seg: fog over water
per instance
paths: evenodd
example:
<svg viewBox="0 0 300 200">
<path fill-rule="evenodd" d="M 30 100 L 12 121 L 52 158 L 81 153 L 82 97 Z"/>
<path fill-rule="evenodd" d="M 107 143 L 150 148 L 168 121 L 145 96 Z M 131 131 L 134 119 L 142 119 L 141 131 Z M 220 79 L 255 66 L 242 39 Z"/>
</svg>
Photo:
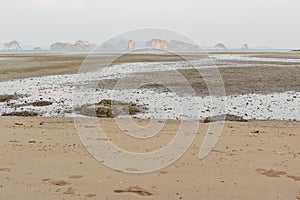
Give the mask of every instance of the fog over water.
<svg viewBox="0 0 300 200">
<path fill-rule="evenodd" d="M 49 48 L 50 44 L 58 41 L 73 42 L 80 39 L 98 43 L 121 32 L 143 27 L 159 27 L 178 31 L 192 38 L 202 45 L 213 46 L 220 41 L 230 48 L 240 48 L 245 42 L 251 47 L 267 47 L 283 49 L 300 49 L 300 26 L 298 26 L 300 15 L 299 9 L 300 5 L 300 0 L 247 0 L 243 1 L 237 0 L 200 0 L 189 0 L 185 1 L 179 0 L 166 0 L 162 1 L 156 0 L 149 1 L 133 0 L 124 1 L 116 0 L 107 1 L 101 0 L 12 0 L 1 2 L 0 13 L 0 22 L 2 26 L 0 34 L 0 43 L 18 39 L 22 46 L 39 46 L 44 49 Z"/>
</svg>

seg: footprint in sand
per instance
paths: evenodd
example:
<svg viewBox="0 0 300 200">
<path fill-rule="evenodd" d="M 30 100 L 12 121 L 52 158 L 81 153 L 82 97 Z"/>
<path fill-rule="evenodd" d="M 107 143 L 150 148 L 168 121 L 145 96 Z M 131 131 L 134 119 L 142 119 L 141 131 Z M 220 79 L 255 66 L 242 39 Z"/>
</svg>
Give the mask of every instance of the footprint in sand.
<svg viewBox="0 0 300 200">
<path fill-rule="evenodd" d="M 256 171 L 263 175 L 270 177 L 279 177 L 283 175 L 286 175 L 286 177 L 292 179 L 296 181 L 300 181 L 300 176 L 297 176 L 289 175 L 285 172 L 272 170 L 259 169 L 261 168 L 257 169 L 256 170 Z"/>
<path fill-rule="evenodd" d="M 141 196 L 150 196 L 154 194 L 152 193 L 147 191 L 142 188 L 141 188 L 138 186 L 131 186 L 126 189 L 120 190 L 114 190 L 115 193 L 134 193 Z"/>
<path fill-rule="evenodd" d="M 94 194 L 86 194 L 85 197 L 90 198 L 96 197 L 96 195 Z"/>
<path fill-rule="evenodd" d="M 56 180 L 50 181 L 52 180 L 47 178 L 42 180 L 43 182 L 47 182 L 52 185 L 63 187 L 63 186 L 70 185 L 70 183 L 62 180 Z M 76 190 L 71 187 L 68 187 L 64 193 L 63 191 L 63 194 L 68 195 L 74 195 Z M 60 188 L 55 191 L 57 192 L 61 191 L 61 188 Z"/>
<path fill-rule="evenodd" d="M 68 179 L 79 179 L 83 177 L 82 175 L 73 175 L 68 177 L 70 178 Z"/>
<path fill-rule="evenodd" d="M 0 168 L 0 172 L 10 172 L 12 170 L 9 168 Z"/>
<path fill-rule="evenodd" d="M 62 194 L 70 195 L 74 195 L 76 190 L 71 187 L 70 187 Z"/>
<path fill-rule="evenodd" d="M 257 170 L 256 168 L 256 171 L 263 175 L 267 176 L 268 177 L 279 177 L 283 175 L 286 175 L 286 172 L 271 170 L 262 169 L 258 168 Z"/>
<path fill-rule="evenodd" d="M 159 173 L 160 175 L 163 174 L 168 174 L 168 171 L 160 171 Z"/>
<path fill-rule="evenodd" d="M 300 176 L 297 176 L 287 175 L 287 177 L 292 179 L 296 181 L 300 181 Z"/>
<path fill-rule="evenodd" d="M 49 179 L 45 179 L 41 180 L 44 182 L 49 182 L 51 185 L 59 186 L 63 186 L 70 185 L 70 183 L 65 181 L 54 180 L 50 182 L 49 181 L 51 180 Z"/>
</svg>

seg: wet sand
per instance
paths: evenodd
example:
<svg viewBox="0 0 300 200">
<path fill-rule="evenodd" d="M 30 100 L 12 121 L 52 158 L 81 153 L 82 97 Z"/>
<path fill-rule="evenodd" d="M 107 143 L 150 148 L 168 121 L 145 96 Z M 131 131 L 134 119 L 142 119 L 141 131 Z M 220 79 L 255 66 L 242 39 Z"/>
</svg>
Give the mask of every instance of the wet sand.
<svg viewBox="0 0 300 200">
<path fill-rule="evenodd" d="M 263 66 L 261 67 L 233 67 L 219 68 L 219 72 L 222 78 L 227 95 L 247 94 L 251 93 L 264 94 L 289 91 L 300 91 L 300 67 L 268 67 Z M 176 87 L 176 90 L 186 94 L 188 93 L 181 82 L 183 76 L 187 80 L 192 88 L 192 93 L 197 95 L 204 96 L 210 95 L 205 81 L 200 73 L 207 74 L 216 72 L 209 69 L 189 69 L 187 70 L 177 70 L 177 72 L 159 72 L 143 73 L 137 74 L 133 77 L 127 77 L 120 79 L 109 79 L 98 81 L 99 88 L 113 89 L 118 82 L 131 83 L 132 86 L 138 85 L 138 81 L 146 77 L 159 80 L 164 80 L 164 86 L 169 88 Z M 155 85 L 148 85 L 147 87 L 156 90 L 161 86 Z M 124 89 L 132 89 L 128 83 Z"/>
<path fill-rule="evenodd" d="M 17 54 L 9 53 L 7 54 L 0 54 L 0 58 L 6 58 L 6 60 L 1 60 L 0 65 L 0 81 L 22 78 L 45 76 L 49 75 L 66 74 L 72 74 L 77 73 L 85 59 L 90 55 L 86 54 L 81 54 L 77 53 L 73 54 L 61 53 L 38 53 L 34 54 L 28 53 L 19 53 Z M 162 62 L 182 60 L 183 59 L 175 55 L 151 54 L 133 54 L 120 56 L 119 54 L 94 54 L 89 57 L 89 64 L 91 68 L 96 66 L 101 68 L 101 64 L 105 63 L 109 63 L 112 58 L 117 58 L 114 60 L 114 64 L 126 63 L 135 62 Z"/>
<path fill-rule="evenodd" d="M 238 55 L 245 55 L 254 56 L 257 58 L 282 59 L 298 59 L 299 63 L 291 62 L 281 62 L 276 61 L 270 62 L 234 60 L 226 60 L 222 63 L 212 64 L 218 67 L 224 83 L 227 94 L 267 93 L 291 91 L 299 91 L 300 85 L 300 54 L 292 52 L 287 53 L 239 53 Z M 83 63 L 92 69 L 102 67 L 101 64 L 106 65 L 112 58 L 116 58 L 112 64 L 116 65 L 124 63 L 141 62 L 164 62 L 183 61 L 183 58 L 178 55 L 164 54 L 144 54 L 140 53 L 123 55 L 117 58 L 118 54 L 94 54 L 89 56 L 86 63 L 87 54 L 47 54 L 43 53 L 37 54 L 22 53 L 18 54 L 0 54 L 0 58 L 2 57 L 7 59 L 0 61 L 0 81 L 4 81 L 9 80 L 23 78 L 62 74 L 72 74 L 77 73 Z M 197 71 L 196 69 L 190 69 L 186 70 L 178 70 L 180 76 L 184 76 L 189 82 L 197 95 L 208 95 L 207 87 L 202 77 L 199 73 L 209 71 L 209 69 L 202 69 Z M 136 77 L 140 78 L 144 76 L 153 77 L 154 79 L 167 78 L 165 82 L 166 86 L 172 86 L 176 85 L 180 88 L 179 78 L 174 77 L 173 73 L 168 77 L 168 72 L 151 72 L 137 74 L 133 77 L 126 77 L 126 81 L 135 84 Z M 108 79 L 99 82 L 100 87 L 105 88 L 113 88 L 120 79 Z M 206 55 L 200 54 L 184 54 L 183 57 L 191 60 L 198 59 Z M 236 55 L 238 54 L 228 52 L 221 55 Z M 221 53 L 211 53 L 210 55 L 220 55 Z"/>
<path fill-rule="evenodd" d="M 300 178 L 299 168 L 300 156 L 299 139 L 300 122 L 280 121 L 226 122 L 223 132 L 217 145 L 211 153 L 203 161 L 196 158 L 209 124 L 200 124 L 196 138 L 192 146 L 178 161 L 164 169 L 152 173 L 136 175 L 123 173 L 107 168 L 93 158 L 82 145 L 76 132 L 73 119 L 69 118 L 38 118 L 0 117 L 0 124 L 0 178 L 0 199 L 18 200 L 23 198 L 30 199 L 101 199 L 105 200 L 116 199 L 226 199 L 300 199 L 300 188 L 299 184 Z M 176 132 L 179 121 L 167 121 L 167 130 L 151 139 L 159 142 L 139 143 L 134 143 L 119 130 L 112 119 L 100 119 L 101 125 L 107 132 L 112 141 L 126 149 L 142 151 L 157 148 L 169 141 L 170 133 Z M 136 119 L 136 123 L 145 125 L 149 121 Z"/>
</svg>

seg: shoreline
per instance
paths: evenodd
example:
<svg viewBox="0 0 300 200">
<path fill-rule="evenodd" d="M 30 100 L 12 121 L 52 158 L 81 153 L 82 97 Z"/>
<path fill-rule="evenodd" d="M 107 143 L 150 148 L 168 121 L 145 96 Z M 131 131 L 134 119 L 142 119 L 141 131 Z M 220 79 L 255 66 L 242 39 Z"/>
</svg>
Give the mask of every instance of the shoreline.
<svg viewBox="0 0 300 200">
<path fill-rule="evenodd" d="M 82 64 L 85 60 L 88 54 L 81 54 L 73 55 L 65 53 L 54 54 L 36 53 L 27 54 L 19 53 L 21 54 L 9 53 L 6 55 L 0 53 L 0 57 L 6 57 L 9 59 L 1 60 L 0 63 L 0 82 L 9 80 L 18 79 L 38 77 L 55 75 L 74 74 L 78 73 Z M 198 54 L 182 53 L 183 59 L 180 55 L 168 54 L 162 54 L 140 53 L 124 55 L 110 53 L 106 54 L 100 53 L 89 57 L 85 67 L 86 69 L 89 65 L 91 69 L 96 68 L 106 67 L 106 64 L 110 64 L 110 60 L 116 58 L 112 64 L 117 65 L 129 63 L 158 62 L 173 62 L 184 61 L 185 57 L 189 61 L 196 59 L 203 59 L 196 56 L 202 56 L 207 54 Z M 235 52 L 216 52 L 207 55 L 246 55 L 271 56 L 270 58 L 275 55 L 293 56 L 291 58 L 298 58 L 300 64 L 300 54 L 292 52 L 280 52 L 282 53 L 274 52 Z M 258 62 L 256 68 L 264 63 Z M 234 69 L 240 67 L 231 67 Z M 118 58 L 114 56 L 122 56 Z"/>
<path fill-rule="evenodd" d="M 112 66 L 100 68 L 96 71 L 78 74 L 70 74 L 61 71 L 77 68 L 74 63 L 81 64 L 82 56 L 53 56 L 31 57 L 27 60 L 11 61 L 0 61 L 6 63 L 7 73 L 5 73 L 5 65 L 0 67 L 0 81 L 2 76 L 9 80 L 0 83 L 0 95 L 17 93 L 21 98 L 2 103 L 0 114 L 16 111 L 33 111 L 45 116 L 68 116 L 72 111 L 73 104 L 78 107 L 87 104 L 99 102 L 103 99 L 110 99 L 138 105 L 148 109 L 146 113 L 136 114 L 141 118 L 200 119 L 210 115 L 231 114 L 242 116 L 249 119 L 299 119 L 300 115 L 295 112 L 299 108 L 300 86 L 300 54 L 296 56 L 283 56 L 268 54 L 269 55 L 241 56 L 215 56 L 215 64 L 218 68 L 227 99 L 227 107 L 222 112 L 224 95 L 213 97 L 214 102 L 210 103 L 210 95 L 206 83 L 214 78 L 214 68 L 203 68 L 211 66 L 210 60 L 203 56 L 193 61 L 193 67 L 186 64 L 179 56 L 143 55 L 129 55 L 119 58 Z M 91 57 L 88 63 L 92 65 L 105 64 L 109 58 L 102 55 L 101 57 Z M 40 100 L 49 101 L 53 104 L 48 107 L 31 107 L 26 105 Z M 11 76 L 20 76 L 25 77 L 33 72 L 37 77 L 11 80 Z M 73 99 L 74 91 L 79 94 L 83 93 L 90 94 L 78 99 L 74 104 Z M 51 72 L 51 69 L 60 75 L 46 76 L 40 75 Z M 142 82 L 142 88 L 133 88 Z M 206 80 L 202 78 L 201 73 L 206 74 Z M 90 65 L 83 65 L 89 71 Z M 185 108 L 185 112 L 181 114 L 181 108 Z M 8 67 L 12 64 L 16 64 L 14 68 Z M 92 98 L 92 93 L 98 96 Z M 153 84 L 154 79 L 158 84 Z M 143 82 L 149 80 L 149 84 Z M 213 81 L 211 87 L 215 86 Z M 53 67 L 48 68 L 48 64 Z"/>
<path fill-rule="evenodd" d="M 134 118 L 129 117 L 125 118 L 111 117 L 101 117 L 101 118 L 86 116 L 57 116 L 53 117 L 43 116 L 0 116 L 0 120 L 3 119 L 9 119 L 13 120 L 24 119 L 32 120 L 37 119 L 41 120 L 46 119 L 44 120 L 50 119 L 54 119 L 59 120 L 57 119 L 69 120 L 73 120 L 75 119 L 80 120 L 80 119 L 84 120 L 90 118 L 95 119 L 99 121 L 106 121 L 104 120 L 112 121 L 116 119 L 119 120 L 127 120 L 132 119 L 138 121 L 149 121 L 153 120 L 154 121 L 175 122 L 185 122 L 196 121 L 200 124 L 206 125 L 205 124 L 209 125 L 217 122 L 221 122 L 223 121 L 209 122 L 204 122 L 204 119 L 201 120 L 193 119 L 188 120 L 184 119 L 157 119 L 153 118 L 153 119 L 140 118 L 132 117 Z M 277 119 L 246 119 L 248 120 L 243 123 L 255 122 L 283 122 L 300 122 L 300 120 L 290 119 L 281 119 L 283 120 Z M 224 120 L 224 123 L 242 123 L 244 122 L 242 121 L 230 121 Z"/>
</svg>

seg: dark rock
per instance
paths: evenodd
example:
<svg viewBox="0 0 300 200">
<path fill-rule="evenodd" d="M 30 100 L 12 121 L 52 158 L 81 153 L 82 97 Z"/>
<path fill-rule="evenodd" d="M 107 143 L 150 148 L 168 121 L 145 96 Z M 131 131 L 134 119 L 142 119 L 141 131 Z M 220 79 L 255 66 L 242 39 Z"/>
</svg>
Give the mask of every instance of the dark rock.
<svg viewBox="0 0 300 200">
<path fill-rule="evenodd" d="M 235 121 L 242 122 L 246 122 L 249 120 L 245 120 L 243 117 L 230 114 L 224 114 L 226 115 L 221 115 L 213 116 L 205 118 L 203 122 L 206 123 L 212 122 L 223 121 Z"/>
<path fill-rule="evenodd" d="M 104 99 L 102 100 L 97 104 L 109 105 L 113 105 L 111 104 L 115 101 L 108 99 Z"/>
<path fill-rule="evenodd" d="M 24 125 L 22 124 L 24 123 L 20 123 L 16 122 L 15 125 L 20 126 Z"/>
<path fill-rule="evenodd" d="M 128 106 L 128 111 L 130 115 L 135 115 L 140 112 L 140 110 L 137 106 L 131 105 Z"/>
<path fill-rule="evenodd" d="M 16 95 L 11 95 L 3 94 L 5 95 L 0 95 L 0 102 L 7 102 L 11 100 L 16 98 L 18 96 Z"/>
<path fill-rule="evenodd" d="M 30 105 L 34 106 L 39 107 L 52 105 L 54 103 L 47 101 L 36 101 L 38 102 L 34 102 Z"/>
<path fill-rule="evenodd" d="M 141 109 L 137 106 L 135 104 L 131 104 L 123 102 L 116 101 L 108 99 L 104 99 L 99 102 L 100 103 L 92 104 L 87 104 L 83 105 L 79 108 L 75 109 L 76 112 L 83 115 L 95 117 L 104 118 L 111 118 L 115 116 L 124 115 L 135 115 L 139 112 L 141 112 Z"/>
<path fill-rule="evenodd" d="M 250 132 L 252 133 L 259 133 L 261 131 L 257 130 L 255 131 Z"/>
<path fill-rule="evenodd" d="M 2 114 L 2 116 L 16 116 L 29 117 L 38 116 L 38 113 L 34 112 L 24 111 L 20 112 L 16 112 L 6 113 Z"/>
</svg>

